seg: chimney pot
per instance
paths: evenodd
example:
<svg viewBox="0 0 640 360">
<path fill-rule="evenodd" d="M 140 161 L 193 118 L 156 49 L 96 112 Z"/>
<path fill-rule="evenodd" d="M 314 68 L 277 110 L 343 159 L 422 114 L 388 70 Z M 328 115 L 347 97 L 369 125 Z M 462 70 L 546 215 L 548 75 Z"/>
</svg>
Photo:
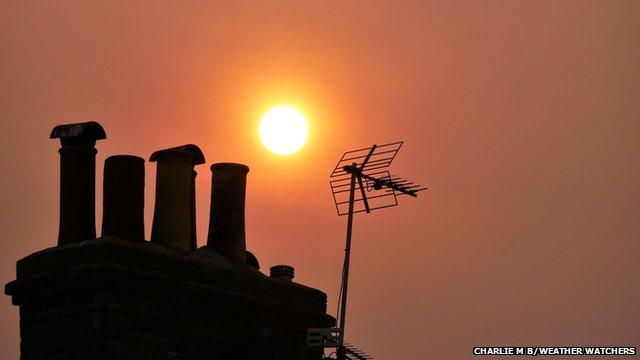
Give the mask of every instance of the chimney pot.
<svg viewBox="0 0 640 360">
<path fill-rule="evenodd" d="M 117 236 L 124 239 L 136 242 L 144 242 L 144 159 L 138 156 L 126 155 L 115 155 L 105 159 L 104 172 L 102 236 Z"/>
<path fill-rule="evenodd" d="M 211 247 L 228 258 L 234 259 L 246 264 L 247 258 L 245 231 L 245 202 L 247 173 L 249 169 L 246 165 L 234 163 L 217 163 L 210 166 L 213 176 L 212 183 L 210 219 L 207 245 Z"/>
<path fill-rule="evenodd" d="M 275 265 L 270 268 L 270 277 L 291 282 L 294 277 L 294 269 L 292 266 L 286 265 Z"/>
<path fill-rule="evenodd" d="M 58 241 L 58 245 L 73 243 L 95 238 L 96 234 L 95 225 L 95 156 L 97 152 L 94 146 L 96 141 L 107 138 L 105 132 L 101 125 L 94 121 L 79 123 L 56 125 L 50 135 L 51 139 L 59 138 L 61 143 L 60 153 L 60 217 Z"/>
<path fill-rule="evenodd" d="M 197 246 L 196 238 L 195 197 L 195 175 L 194 166 L 205 162 L 203 153 L 196 145 L 188 144 L 186 145 L 156 151 L 150 156 L 150 161 L 157 162 L 156 183 L 156 196 L 151 241 L 160 243 L 176 249 L 185 250 L 194 250 Z"/>
</svg>

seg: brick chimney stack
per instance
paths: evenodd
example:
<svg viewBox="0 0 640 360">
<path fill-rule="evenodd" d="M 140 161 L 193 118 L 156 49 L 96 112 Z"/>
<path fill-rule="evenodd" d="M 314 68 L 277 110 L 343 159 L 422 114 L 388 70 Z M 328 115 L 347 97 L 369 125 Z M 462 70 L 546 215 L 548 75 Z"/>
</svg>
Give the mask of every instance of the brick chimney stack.
<svg viewBox="0 0 640 360">
<path fill-rule="evenodd" d="M 322 349 L 306 346 L 306 331 L 311 328 L 331 328 L 336 320 L 326 313 L 326 296 L 324 292 L 293 282 L 293 267 L 282 265 L 271 267 L 270 277 L 260 272 L 257 258 L 245 250 L 244 209 L 247 166 L 239 164 L 213 164 L 213 197 L 208 246 L 196 250 L 195 225 L 195 165 L 204 163 L 204 156 L 196 145 L 186 145 L 154 152 L 150 160 L 157 163 L 156 198 L 151 241 L 144 241 L 144 160 L 136 156 L 122 155 L 109 157 L 105 162 L 103 236 L 95 239 L 94 199 L 95 187 L 95 141 L 106 137 L 102 128 L 97 122 L 56 126 L 50 137 L 61 139 L 61 188 L 60 231 L 58 245 L 28 255 L 17 262 L 17 278 L 6 285 L 5 292 L 20 309 L 21 360 L 100 359 L 154 360 L 159 359 L 214 360 L 319 360 L 323 358 Z"/>
</svg>

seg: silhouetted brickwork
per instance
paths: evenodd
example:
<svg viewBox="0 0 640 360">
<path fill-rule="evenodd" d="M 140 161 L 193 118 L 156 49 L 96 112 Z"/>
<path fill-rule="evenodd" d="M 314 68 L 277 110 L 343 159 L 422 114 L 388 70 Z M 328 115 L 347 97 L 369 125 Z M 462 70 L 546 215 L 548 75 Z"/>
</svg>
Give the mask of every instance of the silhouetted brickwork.
<svg viewBox="0 0 640 360">
<path fill-rule="evenodd" d="M 334 319 L 326 314 L 326 295 L 320 291 L 292 282 L 268 277 L 249 265 L 235 263 L 207 249 L 185 252 L 150 242 L 135 243 L 112 237 L 98 239 L 46 249 L 21 259 L 17 265 L 17 280 L 6 285 L 6 292 L 13 297 L 13 304 L 20 306 L 21 359 L 254 359 L 258 360 L 321 359 L 321 353 L 306 346 L 306 328 L 333 326 Z"/>
</svg>

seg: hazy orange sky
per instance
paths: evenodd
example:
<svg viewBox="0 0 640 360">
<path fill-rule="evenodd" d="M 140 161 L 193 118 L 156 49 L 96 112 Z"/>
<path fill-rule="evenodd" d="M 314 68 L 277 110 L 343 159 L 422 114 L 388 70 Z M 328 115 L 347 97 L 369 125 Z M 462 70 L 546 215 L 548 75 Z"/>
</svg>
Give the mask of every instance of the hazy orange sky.
<svg viewBox="0 0 640 360">
<path fill-rule="evenodd" d="M 328 292 L 330 313 L 334 314 L 344 245 L 345 218 L 336 215 L 327 178 L 343 150 L 398 140 L 406 141 L 392 169 L 429 187 L 418 199 L 402 198 L 400 206 L 356 217 L 346 337 L 378 359 L 468 359 L 475 345 L 640 345 L 640 86 L 640 1 L 581 1 L 472 1 L 347 2 L 274 1 L 270 2 L 156 1 L 2 1 L 0 16 L 0 92 L 1 127 L 0 224 L 3 234 L 0 251 L 0 279 L 3 284 L 15 278 L 15 260 L 56 243 L 58 215 L 59 142 L 47 139 L 54 124 L 96 119 L 105 127 L 108 139 L 98 144 L 97 223 L 100 229 L 103 158 L 124 152 L 148 158 L 154 150 L 192 142 L 202 147 L 208 163 L 228 161 L 249 164 L 247 207 L 247 244 L 265 269 L 282 262 L 296 267 L 296 280 Z M 308 144 L 294 156 L 280 158 L 266 151 L 259 142 L 257 128 L 260 114 L 280 102 L 299 107 L 311 121 Z M 16 359 L 19 347 L 18 312 L 7 296 L 0 296 L 0 359 Z M 197 181 L 198 243 L 206 243 L 211 175 L 208 166 L 199 166 Z M 146 226 L 148 239 L 152 215 L 155 168 L 146 164 Z"/>
</svg>

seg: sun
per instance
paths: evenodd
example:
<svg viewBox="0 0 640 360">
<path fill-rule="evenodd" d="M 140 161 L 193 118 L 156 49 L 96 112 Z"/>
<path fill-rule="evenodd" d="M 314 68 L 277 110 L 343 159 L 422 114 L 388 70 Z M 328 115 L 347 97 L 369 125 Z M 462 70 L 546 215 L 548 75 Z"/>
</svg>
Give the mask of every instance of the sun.
<svg viewBox="0 0 640 360">
<path fill-rule="evenodd" d="M 264 114 L 259 125 L 259 136 L 264 146 L 273 153 L 281 155 L 289 155 L 294 153 L 300 149 L 306 142 L 308 135 L 308 124 L 303 114 L 298 110 L 292 107 L 286 106 L 279 106 L 271 109 Z"/>
</svg>

